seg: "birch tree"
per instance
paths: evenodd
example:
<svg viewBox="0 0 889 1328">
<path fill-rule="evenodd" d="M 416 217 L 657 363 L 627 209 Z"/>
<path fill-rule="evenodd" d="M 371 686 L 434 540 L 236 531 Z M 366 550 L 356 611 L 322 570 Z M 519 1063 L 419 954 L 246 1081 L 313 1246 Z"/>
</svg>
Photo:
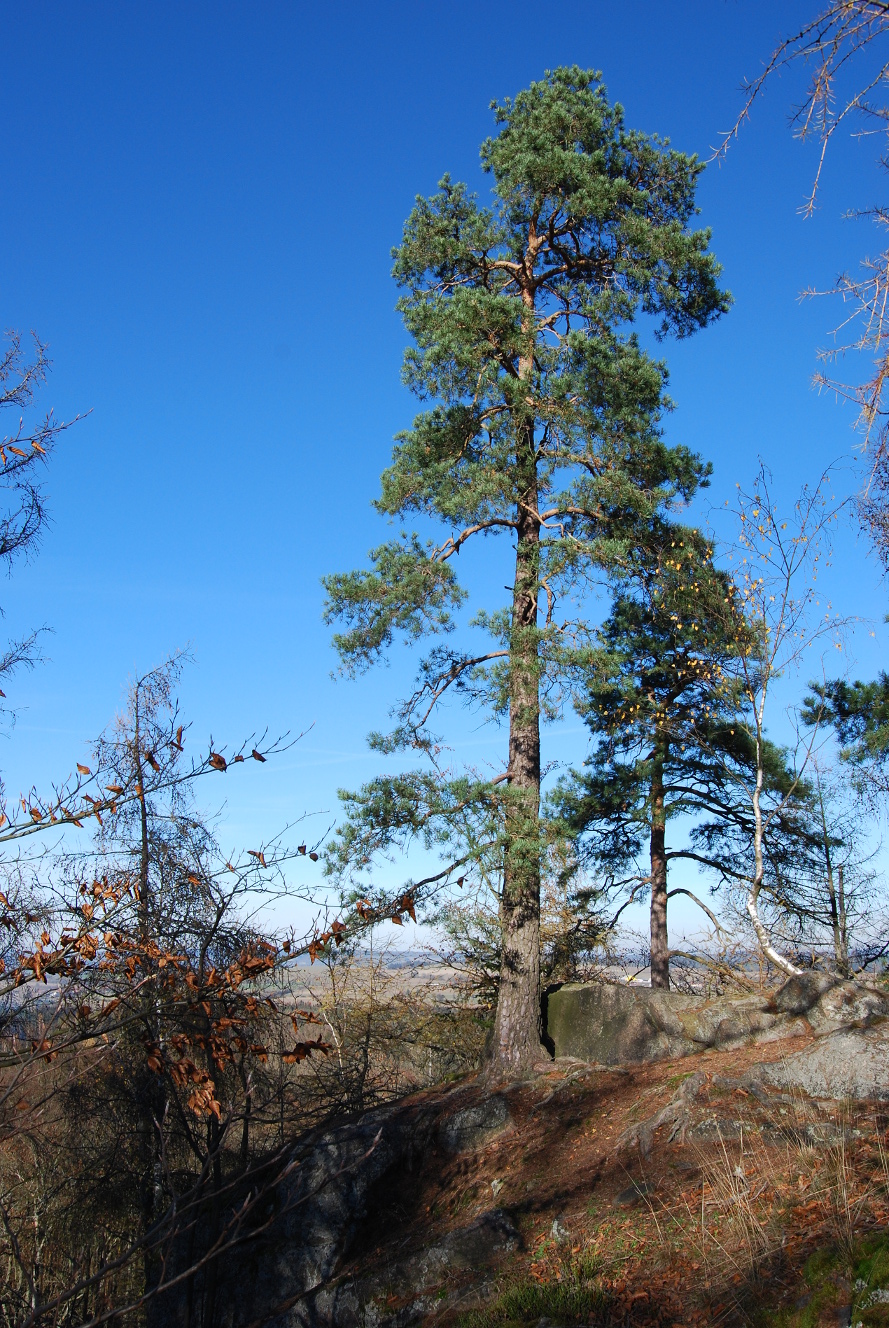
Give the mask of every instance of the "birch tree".
<svg viewBox="0 0 889 1328">
<path fill-rule="evenodd" d="M 816 709 L 807 714 L 808 733 L 789 760 L 790 776 L 779 796 L 768 798 L 770 744 L 765 731 L 778 703 L 775 692 L 781 677 L 802 667 L 817 644 L 840 650 L 844 620 L 836 613 L 819 584 L 819 576 L 829 564 L 831 530 L 842 506 L 829 498 L 830 478 L 826 473 L 816 487 L 804 487 L 791 514 L 783 521 L 772 495 L 769 472 L 762 466 L 749 495 L 740 491 L 736 512 L 740 528 L 730 595 L 726 599 L 727 622 L 743 645 L 737 655 L 737 676 L 744 704 L 742 720 L 753 746 L 754 757 L 747 792 L 752 820 L 752 862 L 749 870 L 723 862 L 723 870 L 743 882 L 746 892 L 745 908 L 762 954 L 780 971 L 790 976 L 800 971 L 790 958 L 776 947 L 762 916 L 760 901 L 770 877 L 780 883 L 780 871 L 770 874 L 772 841 L 783 821 L 797 819 L 800 843 L 810 840 L 806 824 L 806 777 L 815 770 L 811 759 L 825 733 L 826 713 Z"/>
</svg>

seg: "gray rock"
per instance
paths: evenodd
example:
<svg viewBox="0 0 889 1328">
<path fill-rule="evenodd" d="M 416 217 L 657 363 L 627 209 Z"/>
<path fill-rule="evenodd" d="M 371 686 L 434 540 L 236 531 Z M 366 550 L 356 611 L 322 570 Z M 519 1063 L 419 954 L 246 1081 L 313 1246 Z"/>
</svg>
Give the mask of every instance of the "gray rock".
<svg viewBox="0 0 889 1328">
<path fill-rule="evenodd" d="M 408 1167 L 429 1138 L 431 1121 L 421 1119 L 413 1122 L 417 1133 L 410 1139 L 412 1126 L 395 1110 L 371 1113 L 358 1124 L 331 1132 L 316 1144 L 280 1197 L 283 1218 L 278 1222 L 275 1244 L 264 1259 L 264 1283 L 273 1305 L 283 1299 L 280 1289 L 309 1290 L 329 1279 L 350 1247 L 366 1213 L 370 1189 L 395 1167 Z M 299 1313 L 272 1320 L 269 1328 L 303 1323 Z"/>
<path fill-rule="evenodd" d="M 357 1317 L 362 1298 L 350 1283 L 330 1285 L 365 1221 L 374 1188 L 394 1171 L 409 1172 L 432 1140 L 436 1117 L 430 1109 L 405 1104 L 369 1113 L 359 1121 L 305 1139 L 294 1152 L 292 1169 L 269 1196 L 269 1216 L 274 1218 L 265 1232 L 213 1266 L 211 1278 L 199 1273 L 190 1289 L 184 1283 L 151 1301 L 148 1328 L 190 1328 L 195 1323 L 211 1322 L 218 1328 L 243 1328 L 261 1321 L 265 1328 L 336 1328 L 362 1321 Z"/>
<path fill-rule="evenodd" d="M 606 1066 L 684 1054 L 690 1048 L 679 1018 L 680 1009 L 686 1008 L 686 999 L 646 988 L 593 983 L 589 984 L 567 984 L 548 996 L 547 1029 L 558 1057 L 571 1056 Z"/>
<path fill-rule="evenodd" d="M 872 1099 L 889 1100 L 889 1021 L 883 1021 L 870 1027 L 842 1029 L 818 1038 L 798 1052 L 778 1062 L 757 1067 L 755 1073 L 764 1082 L 782 1088 L 800 1090 L 812 1097 L 839 1100 L 847 1098 L 859 1100 Z"/>
<path fill-rule="evenodd" d="M 889 1015 L 889 1001 L 883 991 L 847 981 L 833 984 L 823 992 L 807 1014 L 807 1020 L 816 1033 L 822 1034 L 854 1025 L 868 1026 Z"/>
<path fill-rule="evenodd" d="M 571 1055 L 604 1065 L 618 1065 L 681 1056 L 710 1047 L 740 1042 L 756 1033 L 768 1034 L 780 1021 L 767 997 L 747 997 L 731 1001 L 710 1001 L 696 996 L 626 985 L 593 983 L 587 984 L 567 984 L 548 997 L 548 1032 L 559 1056 Z"/>
<path fill-rule="evenodd" d="M 468 1273 L 474 1289 L 486 1285 L 484 1270 L 521 1245 L 521 1237 L 506 1212 L 496 1207 L 412 1257 L 376 1264 L 356 1278 L 343 1273 L 344 1263 L 359 1236 L 366 1241 L 377 1186 L 389 1184 L 391 1176 L 403 1185 L 419 1158 L 437 1141 L 448 1140 L 454 1149 L 475 1148 L 513 1125 L 504 1097 L 497 1096 L 442 1117 L 442 1105 L 402 1104 L 370 1113 L 359 1121 L 305 1138 L 294 1152 L 292 1169 L 269 1196 L 270 1227 L 231 1257 L 215 1265 L 212 1280 L 199 1276 L 190 1291 L 184 1285 L 152 1301 L 149 1328 L 191 1328 L 194 1323 L 212 1322 L 216 1328 L 242 1328 L 262 1322 L 264 1328 L 402 1328 L 425 1322 L 442 1303 L 442 1294 L 454 1305 Z M 457 1089 L 443 1109 L 466 1100 L 465 1090 Z"/>
<path fill-rule="evenodd" d="M 499 1208 L 481 1215 L 465 1227 L 449 1233 L 433 1246 L 410 1259 L 386 1267 L 377 1273 L 318 1294 L 311 1305 L 312 1317 L 300 1321 L 318 1328 L 406 1328 L 428 1322 L 434 1312 L 476 1301 L 492 1291 L 489 1275 L 506 1255 L 522 1247 L 521 1237 L 508 1215 Z"/>
<path fill-rule="evenodd" d="M 548 1030 L 558 1057 L 572 1057 L 606 1066 L 637 1063 L 688 1055 L 699 1051 L 768 1042 L 813 1032 L 823 1035 L 851 1025 L 870 1024 L 889 1015 L 889 996 L 877 989 L 813 972 L 790 978 L 776 993 L 715 999 L 624 984 L 567 984 L 548 996 Z"/>
<path fill-rule="evenodd" d="M 489 1266 L 505 1254 L 521 1247 L 521 1238 L 512 1221 L 502 1209 L 497 1208 L 483 1214 L 467 1226 L 450 1233 L 426 1252 L 420 1263 L 426 1281 L 449 1269 L 478 1270 Z"/>
<path fill-rule="evenodd" d="M 701 1143 L 720 1142 L 741 1137 L 744 1131 L 742 1123 L 735 1118 L 710 1116 L 694 1124 L 687 1132 L 687 1137 L 694 1142 Z"/>
<path fill-rule="evenodd" d="M 448 1153 L 475 1152 L 512 1127 L 512 1120 L 505 1097 L 495 1095 L 478 1104 L 457 1112 L 445 1120 L 439 1128 L 439 1137 L 442 1145 Z"/>
<path fill-rule="evenodd" d="M 789 978 L 775 994 L 772 1002 L 775 1009 L 783 1014 L 794 1015 L 806 1015 L 812 1008 L 823 994 L 836 984 L 836 980 L 827 974 L 812 970 Z"/>
<path fill-rule="evenodd" d="M 636 1206 L 644 1199 L 655 1193 L 656 1186 L 642 1181 L 634 1181 L 631 1185 L 622 1190 L 615 1196 L 613 1203 L 614 1207 L 630 1208 Z"/>
</svg>

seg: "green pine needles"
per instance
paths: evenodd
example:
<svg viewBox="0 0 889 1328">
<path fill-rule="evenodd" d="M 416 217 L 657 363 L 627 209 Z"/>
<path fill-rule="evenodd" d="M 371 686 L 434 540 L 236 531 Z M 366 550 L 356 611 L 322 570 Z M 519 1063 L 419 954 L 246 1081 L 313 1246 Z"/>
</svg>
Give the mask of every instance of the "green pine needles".
<svg viewBox="0 0 889 1328">
<path fill-rule="evenodd" d="M 539 1057 L 539 896 L 547 839 L 540 808 L 540 724 L 581 680 L 595 644 L 582 605 L 604 576 L 629 564 L 650 529 L 676 501 L 690 499 L 710 469 L 688 450 L 662 440 L 666 369 L 641 346 L 632 325 L 641 314 L 653 320 L 656 337 L 686 337 L 728 310 L 707 231 L 691 229 L 700 163 L 659 139 L 626 128 L 621 107 L 610 104 L 598 73 L 560 68 L 493 109 L 499 132 L 481 146 L 481 161 L 493 184 L 489 207 L 446 175 L 432 198 L 418 198 L 394 255 L 402 316 L 412 340 L 404 361 L 404 380 L 426 407 L 399 436 L 375 506 L 389 519 L 432 518 L 444 527 L 440 542 L 407 533 L 373 551 L 369 569 L 327 577 L 327 619 L 343 625 L 334 639 L 346 674 L 362 672 L 395 642 L 441 637 L 421 665 L 415 690 L 397 706 L 394 732 L 372 738 L 381 750 L 414 750 L 431 764 L 397 779 L 379 778 L 347 800 L 347 816 L 330 861 L 348 873 L 418 839 L 442 854 L 441 882 L 468 865 L 498 893 L 503 937 L 501 981 L 491 1054 L 494 1067 L 512 1073 Z M 509 722 L 509 749 L 502 773 L 489 780 L 443 767 L 439 737 L 430 727 L 438 702 L 453 693 Z M 473 619 L 486 643 L 475 650 L 460 649 L 448 639 L 465 596 L 455 573 L 455 559 L 467 541 L 497 534 L 511 541 L 515 554 L 514 582 L 505 605 L 489 606 Z"/>
<path fill-rule="evenodd" d="M 719 930 L 717 918 L 700 898 L 685 887 L 668 888 L 668 867 L 678 860 L 695 861 L 724 881 L 737 881 L 749 861 L 754 830 L 750 791 L 757 778 L 757 743 L 748 723 L 739 661 L 759 645 L 730 576 L 713 566 L 711 547 L 698 531 L 672 523 L 653 524 L 631 574 L 616 578 L 611 612 L 602 625 L 586 671 L 586 700 L 577 704 L 596 743 L 583 771 L 561 779 L 550 798 L 580 863 L 593 868 L 606 894 L 625 897 L 614 918 L 643 890 L 650 895 L 650 985 L 669 989 L 668 899 L 678 894 L 692 897 Z M 787 754 L 763 738 L 761 797 L 771 819 L 769 870 L 770 895 L 777 895 L 783 868 L 809 846 L 801 818 L 807 789 L 787 764 Z M 677 824 L 686 826 L 677 845 L 670 836 Z"/>
</svg>

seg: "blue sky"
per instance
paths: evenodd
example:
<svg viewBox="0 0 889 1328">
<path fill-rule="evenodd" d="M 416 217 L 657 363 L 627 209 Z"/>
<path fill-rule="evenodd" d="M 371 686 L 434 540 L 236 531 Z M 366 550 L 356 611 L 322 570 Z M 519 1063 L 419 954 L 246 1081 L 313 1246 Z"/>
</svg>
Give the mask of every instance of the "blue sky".
<svg viewBox="0 0 889 1328">
<path fill-rule="evenodd" d="M 205 794 L 207 805 L 229 795 L 227 840 L 250 844 L 306 810 L 335 815 L 337 786 L 361 783 L 377 766 L 362 744 L 411 670 L 410 659 L 357 683 L 334 683 L 319 577 L 358 564 L 387 529 L 369 507 L 394 434 L 415 410 L 398 377 L 405 338 L 395 311 L 389 252 L 416 193 L 432 191 L 444 170 L 482 189 L 477 146 L 492 128 L 488 105 L 562 62 L 599 67 L 632 126 L 670 136 L 676 146 L 705 156 L 739 111 L 741 79 L 755 74 L 781 32 L 814 12 L 814 5 L 695 0 L 617 5 L 585 0 L 309 4 L 265 2 L 8 5 L 2 19 L 5 205 L 0 214 L 0 298 L 4 326 L 38 329 L 55 363 L 44 401 L 63 416 L 92 411 L 66 438 L 47 476 L 53 521 L 39 557 L 0 588 L 9 633 L 49 625 L 48 662 L 7 689 L 21 716 L 0 750 L 10 792 L 65 773 L 118 707 L 127 677 L 188 643 L 197 658 L 182 687 L 195 735 L 230 741 L 255 728 L 313 730 L 290 755 Z M 766 457 L 786 498 L 835 458 L 852 459 L 851 412 L 810 390 L 816 352 L 836 317 L 825 301 L 798 303 L 801 288 L 827 285 L 877 242 L 867 223 L 842 221 L 841 212 L 881 196 L 873 142 L 845 141 L 829 160 L 820 209 L 811 221 L 797 215 L 812 175 L 815 151 L 792 140 L 785 115 L 801 84 L 788 77 L 771 89 L 723 165 L 705 172 L 699 200 L 736 307 L 718 326 L 666 351 L 677 408 L 667 432 L 713 460 L 716 505 Z M 844 611 L 883 620 L 886 593 L 864 547 L 846 536 L 835 569 L 835 596 Z M 504 735 L 455 718 L 458 751 L 476 761 L 499 761 Z M 857 668 L 872 673 L 884 655 L 885 627 L 862 635 Z M 570 722 L 548 740 L 550 757 L 581 756 L 582 733 Z"/>
</svg>

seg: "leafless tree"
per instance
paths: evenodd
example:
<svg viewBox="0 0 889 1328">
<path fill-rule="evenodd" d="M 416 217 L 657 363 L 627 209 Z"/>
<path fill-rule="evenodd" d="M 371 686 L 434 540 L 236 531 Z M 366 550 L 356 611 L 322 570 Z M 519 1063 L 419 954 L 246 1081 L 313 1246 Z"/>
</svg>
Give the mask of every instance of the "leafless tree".
<svg viewBox="0 0 889 1328">
<path fill-rule="evenodd" d="M 807 75 L 805 88 L 790 117 L 791 128 L 800 141 L 817 143 L 819 150 L 811 188 L 799 210 L 810 217 L 816 206 L 828 151 L 843 130 L 858 137 L 874 137 L 879 145 L 878 162 L 884 170 L 889 164 L 885 140 L 889 132 L 889 103 L 885 100 L 889 79 L 889 4 L 884 0 L 831 0 L 814 17 L 777 44 L 759 75 L 745 84 L 743 107 L 734 125 L 713 153 L 721 158 L 748 118 L 755 103 L 780 74 L 802 66 Z M 856 423 L 868 461 L 859 504 L 860 514 L 884 566 L 889 567 L 889 276 L 889 249 L 883 247 L 876 255 L 863 257 L 858 272 L 843 271 L 830 291 L 813 286 L 803 293 L 808 296 L 831 294 L 842 302 L 843 313 L 832 333 L 833 345 L 818 352 L 822 367 L 815 375 L 815 384 L 856 405 Z M 889 224 L 889 208 L 878 201 L 869 206 L 849 209 L 849 217 L 868 218 L 883 229 Z M 868 366 L 859 378 L 849 380 L 834 366 L 854 352 L 864 356 Z"/>
<path fill-rule="evenodd" d="M 792 776 L 786 789 L 767 805 L 764 801 L 767 767 L 766 727 L 776 707 L 775 687 L 782 675 L 808 665 L 817 644 L 841 650 L 845 621 L 833 610 L 817 580 L 829 562 L 831 533 L 844 504 L 832 499 L 829 472 L 816 486 L 804 488 L 791 514 L 783 520 L 771 491 L 770 474 L 761 466 L 750 494 L 739 491 L 736 512 L 740 530 L 733 558 L 733 591 L 726 599 L 725 612 L 739 643 L 734 665 L 744 706 L 740 722 L 745 724 L 756 753 L 751 782 L 745 789 L 752 817 L 752 861 L 748 867 L 725 856 L 724 871 L 744 886 L 746 912 L 762 953 L 778 970 L 792 976 L 799 969 L 777 948 L 763 918 L 760 899 L 770 889 L 780 907 L 780 872 L 772 885 L 770 838 L 784 815 L 795 815 L 814 755 L 825 734 L 817 713 L 810 715 L 807 734 L 800 740 L 792 762 Z"/>
<path fill-rule="evenodd" d="M 0 356 L 0 409 L 18 414 L 18 421 L 0 436 L 0 563 L 9 573 L 17 560 L 35 553 L 48 520 L 41 472 L 61 434 L 82 416 L 66 422 L 56 419 L 52 409 L 33 418 L 30 413 L 40 388 L 45 384 L 50 364 L 45 344 L 33 332 L 30 354 L 21 333 L 12 330 L 7 332 Z M 8 676 L 19 666 L 31 666 L 37 659 L 40 630 L 34 630 L 21 639 L 7 643 L 0 651 L 0 678 Z"/>
</svg>

